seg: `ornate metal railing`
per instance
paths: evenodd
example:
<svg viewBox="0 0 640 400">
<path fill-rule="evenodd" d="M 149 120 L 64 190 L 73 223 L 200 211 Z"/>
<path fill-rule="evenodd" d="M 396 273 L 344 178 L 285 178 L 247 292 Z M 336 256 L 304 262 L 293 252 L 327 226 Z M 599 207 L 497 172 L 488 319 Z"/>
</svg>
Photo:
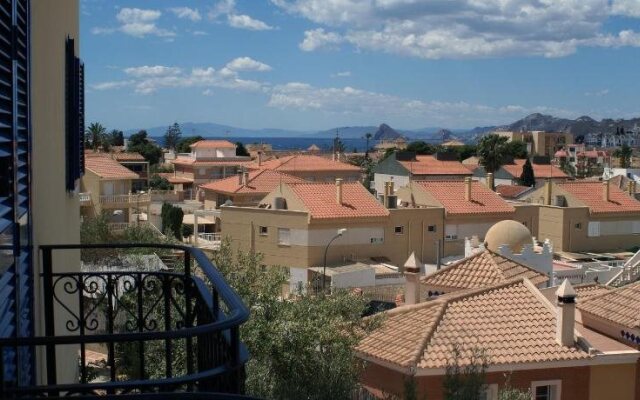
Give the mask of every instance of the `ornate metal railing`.
<svg viewBox="0 0 640 400">
<path fill-rule="evenodd" d="M 242 394 L 244 386 L 244 365 L 248 356 L 239 338 L 239 326 L 248 319 L 249 313 L 241 300 L 201 250 L 178 245 L 135 244 L 75 245 L 42 246 L 41 301 L 45 336 L 0 339 L 0 354 L 7 349 L 29 348 L 39 356 L 35 361 L 38 370 L 47 372 L 42 385 L 20 386 L 5 380 L 4 366 L 0 365 L 0 398 L 6 399 L 92 395 L 120 396 L 129 394 L 178 392 L 182 393 L 205 392 Z M 63 271 L 59 261 L 78 259 L 81 251 L 83 262 L 82 270 Z M 60 376 L 73 372 L 77 364 L 77 380 L 60 382 Z M 167 265 L 153 260 L 162 259 L 179 260 Z M 103 354 L 104 361 L 95 363 L 96 355 Z"/>
</svg>

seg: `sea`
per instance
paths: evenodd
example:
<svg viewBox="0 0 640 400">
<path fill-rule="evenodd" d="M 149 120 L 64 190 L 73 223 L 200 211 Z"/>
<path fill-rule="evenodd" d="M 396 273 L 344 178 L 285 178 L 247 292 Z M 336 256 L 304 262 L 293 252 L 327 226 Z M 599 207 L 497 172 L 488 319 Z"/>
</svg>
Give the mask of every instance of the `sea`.
<svg viewBox="0 0 640 400">
<path fill-rule="evenodd" d="M 258 143 L 271 144 L 273 150 L 285 150 L 290 151 L 301 150 L 305 150 L 314 144 L 324 151 L 332 151 L 334 138 L 320 138 L 298 137 L 237 137 L 229 136 L 227 137 L 207 137 L 207 139 L 221 139 L 228 140 L 232 142 L 240 142 L 245 145 Z M 340 138 L 343 144 L 347 153 L 354 152 L 364 152 L 366 149 L 366 139 L 362 138 Z M 163 145 L 163 137 L 152 137 L 159 145 Z M 370 140 L 369 145 L 373 146 L 376 141 Z"/>
</svg>

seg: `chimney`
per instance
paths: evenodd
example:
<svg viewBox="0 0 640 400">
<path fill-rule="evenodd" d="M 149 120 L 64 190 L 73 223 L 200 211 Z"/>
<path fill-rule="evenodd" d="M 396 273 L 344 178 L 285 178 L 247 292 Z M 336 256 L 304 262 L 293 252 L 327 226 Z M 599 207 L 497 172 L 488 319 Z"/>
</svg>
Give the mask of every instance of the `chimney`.
<svg viewBox="0 0 640 400">
<path fill-rule="evenodd" d="M 246 186 L 248 185 L 249 177 L 249 172 L 247 171 L 243 171 L 242 174 L 242 179 L 241 184 L 242 186 Z"/>
<path fill-rule="evenodd" d="M 544 205 L 551 205 L 552 191 L 552 184 L 549 178 L 548 180 L 545 180 L 544 189 Z"/>
<path fill-rule="evenodd" d="M 420 301 L 420 263 L 417 259 L 413 251 L 404 265 L 405 287 L 405 304 L 418 304 Z"/>
<path fill-rule="evenodd" d="M 388 190 L 388 195 L 390 196 L 394 195 L 394 182 L 391 180 L 388 184 L 389 189 Z"/>
<path fill-rule="evenodd" d="M 576 293 L 569 281 L 565 279 L 556 292 L 557 297 L 556 336 L 556 342 L 561 345 L 570 347 L 574 345 L 575 313 L 575 303 Z"/>
<path fill-rule="evenodd" d="M 634 180 L 630 180 L 628 183 L 628 192 L 631 197 L 635 197 L 635 193 L 636 183 Z"/>
<path fill-rule="evenodd" d="M 383 200 L 383 204 L 386 208 L 388 202 L 389 190 L 389 186 L 390 182 L 384 182 L 384 189 Z"/>
<path fill-rule="evenodd" d="M 608 180 L 603 182 L 603 193 L 602 191 L 603 196 L 603 200 L 606 202 L 610 201 L 610 191 L 609 182 Z"/>
<path fill-rule="evenodd" d="M 471 201 L 472 182 L 470 177 L 466 177 L 464 181 L 465 187 L 465 200 L 467 201 Z"/>
<path fill-rule="evenodd" d="M 494 174 L 492 173 L 487 173 L 486 179 L 487 185 L 493 192 L 495 189 L 494 178 Z"/>
<path fill-rule="evenodd" d="M 335 182 L 336 186 L 336 200 L 339 205 L 343 205 L 343 192 L 342 181 L 344 181 L 340 178 L 337 178 Z"/>
<path fill-rule="evenodd" d="M 261 166 L 262 164 L 262 151 L 258 151 L 257 156 L 258 162 L 258 166 Z"/>
</svg>

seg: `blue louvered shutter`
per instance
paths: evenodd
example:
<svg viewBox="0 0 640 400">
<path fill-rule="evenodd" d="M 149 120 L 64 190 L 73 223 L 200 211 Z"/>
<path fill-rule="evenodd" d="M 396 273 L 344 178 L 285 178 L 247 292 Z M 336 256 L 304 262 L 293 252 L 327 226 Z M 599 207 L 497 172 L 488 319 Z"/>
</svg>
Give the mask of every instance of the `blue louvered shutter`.
<svg viewBox="0 0 640 400">
<path fill-rule="evenodd" d="M 67 191 L 74 191 L 79 180 L 84 173 L 84 66 L 80 59 L 75 55 L 75 41 L 71 38 L 67 38 L 65 47 L 66 77 L 66 106 L 66 187 Z"/>
<path fill-rule="evenodd" d="M 30 131 L 29 40 L 29 0 L 0 1 L 0 337 L 24 337 L 33 335 L 33 286 L 30 217 Z M 29 347 L 5 348 L 2 355 L 5 381 L 15 384 L 27 385 L 33 382 L 33 356 Z"/>
</svg>

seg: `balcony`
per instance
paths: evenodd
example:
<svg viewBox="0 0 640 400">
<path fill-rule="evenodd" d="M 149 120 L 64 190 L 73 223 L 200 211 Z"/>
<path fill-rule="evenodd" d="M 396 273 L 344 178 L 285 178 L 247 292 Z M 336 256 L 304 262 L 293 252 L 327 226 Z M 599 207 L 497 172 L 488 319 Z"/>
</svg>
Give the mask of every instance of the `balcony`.
<svg viewBox="0 0 640 400">
<path fill-rule="evenodd" d="M 142 221 L 120 222 L 116 222 L 108 223 L 108 227 L 111 233 L 120 233 L 126 230 L 127 228 L 137 226 L 143 226 L 147 227 L 151 225 L 148 221 L 146 221 L 140 220 Z"/>
<path fill-rule="evenodd" d="M 78 193 L 78 198 L 81 206 L 91 206 L 92 199 L 91 198 L 91 193 L 89 192 Z"/>
<path fill-rule="evenodd" d="M 105 208 L 123 208 L 143 206 L 149 204 L 151 200 L 149 193 L 139 193 L 137 194 L 128 194 L 108 195 L 104 195 L 100 196 L 100 204 Z"/>
<path fill-rule="evenodd" d="M 47 375 L 41 377 L 42 385 L 25 386 L 9 379 L 5 373 L 11 366 L 0 365 L 0 399 L 53 398 L 72 396 L 99 396 L 106 399 L 217 399 L 234 398 L 244 390 L 244 365 L 249 357 L 239 337 L 239 326 L 249 318 L 249 312 L 241 300 L 218 271 L 201 251 L 187 246 L 147 244 L 108 244 L 104 245 L 65 245 L 41 247 L 43 272 L 40 277 L 40 312 L 44 317 L 44 336 L 0 339 L 0 354 L 6 351 L 36 354 L 35 365 Z M 79 251 L 83 260 L 82 271 L 64 271 L 63 254 L 77 255 Z M 95 379 L 95 367 L 87 354 L 102 354 L 101 379 Z M 58 381 L 59 372 L 75 371 L 77 365 L 78 380 L 70 383 Z"/>
</svg>

